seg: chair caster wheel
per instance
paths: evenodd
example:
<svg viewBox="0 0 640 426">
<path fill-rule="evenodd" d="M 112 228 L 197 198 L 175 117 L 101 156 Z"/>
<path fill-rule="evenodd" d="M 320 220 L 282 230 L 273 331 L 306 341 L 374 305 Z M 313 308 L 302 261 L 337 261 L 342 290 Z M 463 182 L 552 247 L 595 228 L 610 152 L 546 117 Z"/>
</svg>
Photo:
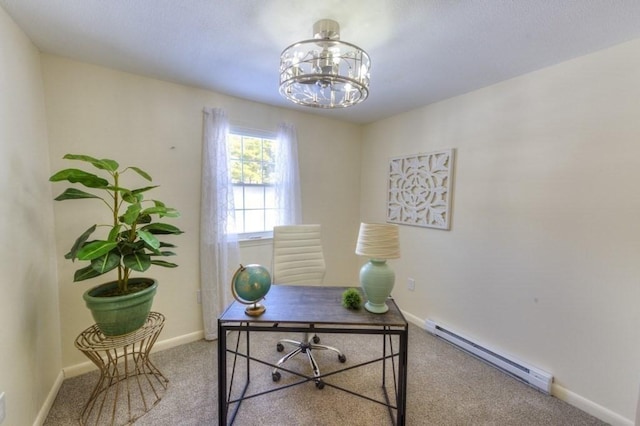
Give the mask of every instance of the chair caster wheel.
<svg viewBox="0 0 640 426">
<path fill-rule="evenodd" d="M 281 378 L 281 374 L 279 372 L 276 372 L 272 373 L 272 379 L 274 382 L 278 382 Z"/>
<path fill-rule="evenodd" d="M 280 343 L 278 343 L 276 347 L 276 348 L 278 352 L 282 352 L 284 350 L 284 346 Z"/>
<path fill-rule="evenodd" d="M 316 335 L 314 335 L 313 338 L 313 343 L 318 344 L 320 343 L 320 337 Z"/>
<path fill-rule="evenodd" d="M 319 380 L 315 382 L 316 387 L 320 390 L 323 389 L 325 385 L 323 381 Z"/>
<path fill-rule="evenodd" d="M 339 362 L 344 363 L 346 362 L 346 357 L 343 353 L 342 355 L 339 355 L 338 358 Z"/>
</svg>

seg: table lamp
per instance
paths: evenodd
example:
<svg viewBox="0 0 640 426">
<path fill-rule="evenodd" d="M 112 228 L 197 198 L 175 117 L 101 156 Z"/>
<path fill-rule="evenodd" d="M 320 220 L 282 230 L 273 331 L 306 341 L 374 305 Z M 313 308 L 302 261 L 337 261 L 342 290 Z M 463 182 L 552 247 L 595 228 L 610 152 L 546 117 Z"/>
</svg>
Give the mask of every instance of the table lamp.
<svg viewBox="0 0 640 426">
<path fill-rule="evenodd" d="M 395 280 L 395 274 L 391 267 L 387 265 L 386 260 L 400 258 L 398 225 L 375 223 L 361 223 L 355 253 L 371 259 L 360 269 L 360 283 L 367 299 L 365 309 L 373 313 L 384 313 L 388 311 L 388 307 L 385 303 L 393 288 Z"/>
</svg>

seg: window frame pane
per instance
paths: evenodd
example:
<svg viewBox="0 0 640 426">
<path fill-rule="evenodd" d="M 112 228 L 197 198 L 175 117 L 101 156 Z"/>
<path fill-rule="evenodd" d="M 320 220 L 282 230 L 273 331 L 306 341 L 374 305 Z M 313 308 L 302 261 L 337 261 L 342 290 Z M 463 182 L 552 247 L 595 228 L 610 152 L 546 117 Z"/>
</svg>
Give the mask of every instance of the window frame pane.
<svg viewBox="0 0 640 426">
<path fill-rule="evenodd" d="M 273 201 L 266 199 L 267 193 L 272 193 L 274 185 L 275 153 L 277 145 L 277 137 L 276 133 L 232 126 L 229 132 L 230 136 L 228 143 L 230 165 L 229 169 L 231 174 L 235 164 L 236 176 L 235 180 L 232 173 L 232 182 L 234 189 L 235 218 L 242 218 L 242 223 L 236 223 L 239 240 L 252 240 L 272 237 L 272 227 L 265 229 L 267 223 L 274 223 L 273 214 L 274 210 Z M 255 194 L 261 186 L 262 192 L 260 205 L 251 202 L 246 197 Z M 244 155 L 245 141 L 254 152 L 246 159 Z M 251 216 L 255 219 L 260 218 L 261 225 L 257 227 L 251 226 L 256 224 L 257 220 L 251 220 L 251 225 L 247 221 Z M 256 153 L 256 141 L 260 142 L 260 153 Z M 237 199 L 238 194 L 242 194 L 242 199 Z M 234 148 L 236 155 L 230 153 Z M 240 157 L 236 156 L 240 149 Z M 247 228 L 252 230 L 246 232 Z"/>
</svg>

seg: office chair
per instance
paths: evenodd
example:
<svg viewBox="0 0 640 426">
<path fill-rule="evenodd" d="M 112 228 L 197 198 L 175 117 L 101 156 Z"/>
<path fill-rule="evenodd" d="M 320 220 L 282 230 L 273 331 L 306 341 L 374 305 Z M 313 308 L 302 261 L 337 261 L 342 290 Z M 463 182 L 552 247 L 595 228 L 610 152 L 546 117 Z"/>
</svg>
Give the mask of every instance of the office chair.
<svg viewBox="0 0 640 426">
<path fill-rule="evenodd" d="M 321 225 L 315 224 L 311 225 L 300 225 L 278 226 L 274 227 L 273 238 L 273 251 L 272 280 L 274 284 L 283 284 L 318 285 L 322 283 L 326 270 L 321 241 Z M 312 353 L 315 350 L 329 350 L 335 352 L 338 356 L 338 360 L 343 364 L 346 360 L 346 356 L 337 348 L 320 344 L 320 338 L 316 335 L 310 338 L 310 333 L 305 333 L 303 340 L 299 341 L 288 339 L 282 339 L 275 345 L 278 352 L 284 351 L 284 345 L 289 345 L 295 348 L 279 360 L 272 372 L 272 381 L 279 381 L 281 377 L 279 367 L 290 359 L 301 353 L 306 354 L 314 374 L 316 388 L 321 389 L 325 386 L 320 378 L 320 369 Z"/>
</svg>

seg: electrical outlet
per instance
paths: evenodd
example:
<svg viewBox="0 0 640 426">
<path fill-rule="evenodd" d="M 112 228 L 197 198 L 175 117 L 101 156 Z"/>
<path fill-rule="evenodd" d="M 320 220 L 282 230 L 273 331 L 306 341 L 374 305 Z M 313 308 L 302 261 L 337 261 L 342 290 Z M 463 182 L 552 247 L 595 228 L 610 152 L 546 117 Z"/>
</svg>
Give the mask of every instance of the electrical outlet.
<svg viewBox="0 0 640 426">
<path fill-rule="evenodd" d="M 200 304 L 202 303 L 201 295 L 201 291 L 199 289 L 197 292 L 196 290 L 197 303 Z"/>
<path fill-rule="evenodd" d="M 5 397 L 5 393 L 3 392 L 1 393 L 0 394 L 0 423 L 1 425 L 4 421 L 6 416 Z"/>
<path fill-rule="evenodd" d="M 407 285 L 408 290 L 413 291 L 415 290 L 415 280 L 412 278 L 408 278 Z"/>
</svg>

